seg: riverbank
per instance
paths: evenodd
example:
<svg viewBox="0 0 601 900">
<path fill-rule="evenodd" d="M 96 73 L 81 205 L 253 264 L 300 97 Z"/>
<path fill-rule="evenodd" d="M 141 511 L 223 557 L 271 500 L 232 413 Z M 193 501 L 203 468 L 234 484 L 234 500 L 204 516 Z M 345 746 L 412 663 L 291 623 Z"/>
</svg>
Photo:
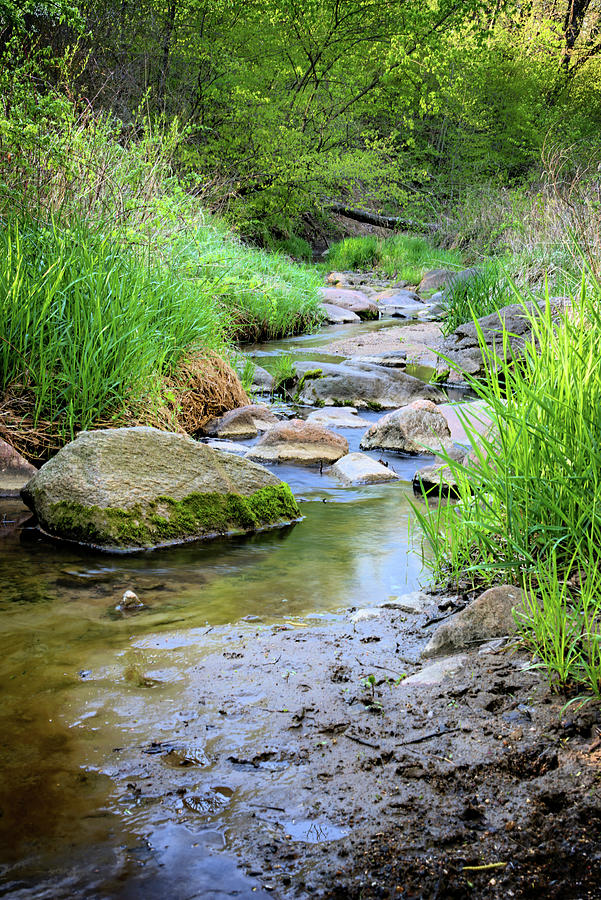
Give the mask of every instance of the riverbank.
<svg viewBox="0 0 601 900">
<path fill-rule="evenodd" d="M 25 529 L 6 529 L 0 545 L 0 569 L 14 573 L 4 600 L 3 675 L 6 679 L 2 795 L 5 892 L 20 900 L 50 892 L 55 900 L 85 893 L 138 900 L 274 896 L 280 898 L 506 897 L 597 898 L 601 827 L 598 814 L 601 761 L 600 720 L 595 708 L 562 714 L 563 697 L 552 694 L 526 654 L 503 640 L 444 663 L 419 658 L 438 622 L 470 597 L 426 594 L 416 586 L 417 559 L 409 566 L 405 585 L 398 583 L 403 522 L 390 517 L 406 489 L 402 485 L 337 492 L 305 484 L 304 521 L 281 536 L 273 534 L 125 559 L 106 559 L 63 547 L 48 557 L 44 542 Z M 121 614 L 114 610 L 124 589 L 135 589 L 146 607 Z M 339 606 L 344 595 L 356 605 Z"/>
<path fill-rule="evenodd" d="M 385 484 L 344 486 L 330 469 L 282 462 L 273 468 L 290 485 L 301 506 L 302 522 L 281 531 L 120 557 L 101 555 L 70 545 L 50 543 L 27 523 L 20 504 L 0 508 L 0 575 L 3 581 L 2 679 L 7 686 L 2 720 L 4 890 L 19 900 L 95 895 L 135 900 L 241 897 L 322 898 L 431 897 L 599 897 L 596 875 L 601 851 L 598 786 L 601 769 L 600 721 L 597 705 L 562 709 L 574 693 L 555 693 L 514 636 L 459 649 L 459 658 L 425 659 L 421 655 L 437 626 L 454 621 L 479 592 L 464 581 L 452 596 L 422 593 L 430 551 L 410 524 L 413 474 L 433 457 L 381 448 L 366 452 L 395 478 Z M 411 336 L 431 323 L 382 319 L 323 329 L 320 333 L 248 348 L 253 360 L 273 366 L 291 355 L 300 372 L 321 369 L 320 383 L 343 377 L 354 391 L 395 389 L 405 381 L 403 356 L 377 354 L 395 330 Z M 347 406 L 329 423 L 353 453 L 384 414 L 372 401 L 383 394 L 363 394 L 357 426 Z M 296 399 L 274 406 L 279 417 L 309 415 Z M 247 453 L 262 440 L 258 435 L 227 445 L 230 452 Z M 356 351 L 350 362 L 332 351 L 348 340 Z M 453 416 L 451 439 L 469 444 L 468 436 Z M 139 598 L 132 609 L 122 604 L 128 590 Z M 335 412 L 328 405 L 311 413 L 326 417 Z M 438 414 L 450 414 L 440 394 Z"/>
</svg>

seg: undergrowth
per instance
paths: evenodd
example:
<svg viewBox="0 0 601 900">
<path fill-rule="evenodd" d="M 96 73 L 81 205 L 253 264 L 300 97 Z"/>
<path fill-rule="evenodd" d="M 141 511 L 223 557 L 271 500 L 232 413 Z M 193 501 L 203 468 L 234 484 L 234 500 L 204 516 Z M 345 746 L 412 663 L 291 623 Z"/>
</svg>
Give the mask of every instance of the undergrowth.
<svg viewBox="0 0 601 900">
<path fill-rule="evenodd" d="M 466 278 L 458 278 L 451 282 L 443 291 L 440 303 L 442 319 L 441 327 L 444 335 L 449 335 L 460 325 L 487 315 L 512 302 L 511 286 L 496 261 L 487 261 Z"/>
<path fill-rule="evenodd" d="M 6 223 L 0 230 L 0 382 L 4 409 L 23 416 L 34 429 L 43 422 L 59 443 L 72 438 L 77 430 L 112 420 L 122 420 L 136 408 L 159 406 L 164 378 L 173 377 L 184 356 L 193 353 L 227 352 L 227 319 L 207 281 L 175 280 L 167 267 L 159 262 L 142 263 L 133 250 L 128 250 L 111 237 L 79 225 L 63 229 L 27 221 Z"/>
<path fill-rule="evenodd" d="M 331 270 L 357 270 L 364 271 L 375 270 L 391 278 L 397 278 L 413 285 L 418 284 L 426 270 L 436 268 L 458 269 L 462 267 L 462 257 L 458 251 L 442 249 L 433 245 L 423 237 L 411 235 L 399 234 L 386 239 L 382 239 L 372 236 L 346 238 L 330 247 L 327 258 L 327 267 Z"/>
<path fill-rule="evenodd" d="M 599 576 L 601 527 L 601 360 L 598 350 L 601 339 L 600 287 L 588 292 L 583 282 L 582 291 L 563 315 L 548 300 L 544 309 L 523 306 L 534 335 L 519 363 L 512 363 L 507 342 L 500 359 L 487 349 L 480 333 L 487 374 L 483 381 L 470 380 L 473 391 L 485 402 L 492 424 L 484 435 L 478 435 L 466 420 L 464 426 L 474 446 L 474 460 L 465 467 L 450 459 L 446 460 L 457 480 L 459 501 L 414 509 L 432 551 L 431 564 L 437 580 L 451 584 L 467 581 L 481 587 L 504 581 L 521 585 L 532 599 L 520 618 L 520 630 L 553 684 L 564 689 L 574 685 L 586 695 L 601 696 L 601 662 L 599 652 L 599 633 L 601 625 L 601 586 Z"/>
</svg>

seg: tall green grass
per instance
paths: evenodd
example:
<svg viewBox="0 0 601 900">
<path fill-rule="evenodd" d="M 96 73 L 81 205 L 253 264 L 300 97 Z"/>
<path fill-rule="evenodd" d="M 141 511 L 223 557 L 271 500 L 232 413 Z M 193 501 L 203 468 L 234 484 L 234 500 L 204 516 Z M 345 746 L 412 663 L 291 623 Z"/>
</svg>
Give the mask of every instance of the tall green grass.
<svg viewBox="0 0 601 900">
<path fill-rule="evenodd" d="M 185 352 L 194 349 L 224 349 L 227 321 L 212 291 L 201 281 L 174 281 L 168 269 L 158 263 L 146 264 L 110 237 L 79 226 L 66 229 L 12 221 L 0 230 L 0 392 L 27 398 L 27 411 L 34 425 L 42 421 L 52 423 L 57 434 L 70 438 L 75 431 L 119 414 L 152 391 L 160 376 L 170 373 Z"/>
<path fill-rule="evenodd" d="M 462 267 L 462 257 L 458 251 L 445 250 L 434 246 L 423 237 L 399 234 L 386 239 L 382 239 L 372 236 L 346 238 L 330 247 L 327 259 L 327 267 L 331 270 L 356 270 L 361 271 L 376 270 L 390 277 L 395 277 L 412 284 L 418 284 L 426 270 L 434 268 L 445 268 L 458 269 Z"/>
<path fill-rule="evenodd" d="M 442 329 L 443 335 L 449 335 L 460 325 L 492 313 L 513 301 L 512 288 L 497 261 L 489 260 L 476 270 L 471 277 L 464 279 L 455 279 L 444 289 L 441 303 Z"/>
<path fill-rule="evenodd" d="M 554 679 L 564 686 L 572 680 L 597 696 L 601 693 L 598 635 L 601 625 L 601 585 L 598 572 L 601 559 L 601 334 L 600 288 L 587 292 L 584 287 L 567 315 L 561 315 L 548 301 L 544 308 L 524 305 L 524 314 L 529 317 L 533 335 L 519 364 L 512 363 L 506 340 L 501 361 L 480 344 L 487 357 L 487 376 L 483 382 L 471 381 L 472 390 L 486 402 L 493 425 L 484 437 L 471 432 L 476 458 L 467 468 L 447 460 L 458 482 L 459 503 L 415 510 L 432 551 L 432 567 L 438 580 L 453 583 L 467 579 L 482 586 L 501 581 L 515 582 L 542 599 L 539 613 L 538 599 L 521 621 L 521 630 Z M 573 664 L 559 660 L 571 643 Z M 567 629 L 565 641 L 557 631 L 560 626 Z"/>
<path fill-rule="evenodd" d="M 316 270 L 306 265 L 300 265 L 281 253 L 269 252 L 242 243 L 219 219 L 206 215 L 193 199 L 180 196 L 155 201 L 153 212 L 141 226 L 128 232 L 127 236 L 145 256 L 149 251 L 158 254 L 172 272 L 175 279 L 203 285 L 212 295 L 224 311 L 229 337 L 235 341 L 251 341 L 280 338 L 315 329 L 321 321 L 319 287 L 321 280 Z"/>
</svg>

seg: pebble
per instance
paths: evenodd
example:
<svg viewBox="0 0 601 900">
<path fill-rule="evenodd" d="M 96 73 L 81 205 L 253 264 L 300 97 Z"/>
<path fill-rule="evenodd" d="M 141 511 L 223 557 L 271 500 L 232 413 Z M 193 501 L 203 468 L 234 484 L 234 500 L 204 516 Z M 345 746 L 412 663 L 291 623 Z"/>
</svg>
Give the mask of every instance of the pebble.
<svg viewBox="0 0 601 900">
<path fill-rule="evenodd" d="M 126 590 L 123 595 L 120 603 L 115 607 L 119 611 L 132 611 L 145 608 L 145 604 L 133 590 Z"/>
</svg>

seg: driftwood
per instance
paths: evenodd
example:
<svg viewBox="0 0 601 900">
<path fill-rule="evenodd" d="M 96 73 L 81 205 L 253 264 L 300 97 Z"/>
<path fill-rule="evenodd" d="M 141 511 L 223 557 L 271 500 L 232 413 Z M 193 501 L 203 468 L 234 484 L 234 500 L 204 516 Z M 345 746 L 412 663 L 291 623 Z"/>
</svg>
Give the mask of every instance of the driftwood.
<svg viewBox="0 0 601 900">
<path fill-rule="evenodd" d="M 344 204 L 333 201 L 327 203 L 328 208 L 337 213 L 360 222 L 389 229 L 406 228 L 422 231 L 432 231 L 437 230 L 439 226 L 435 223 L 424 223 L 398 216 L 386 216 L 360 209 L 349 207 Z"/>
</svg>

